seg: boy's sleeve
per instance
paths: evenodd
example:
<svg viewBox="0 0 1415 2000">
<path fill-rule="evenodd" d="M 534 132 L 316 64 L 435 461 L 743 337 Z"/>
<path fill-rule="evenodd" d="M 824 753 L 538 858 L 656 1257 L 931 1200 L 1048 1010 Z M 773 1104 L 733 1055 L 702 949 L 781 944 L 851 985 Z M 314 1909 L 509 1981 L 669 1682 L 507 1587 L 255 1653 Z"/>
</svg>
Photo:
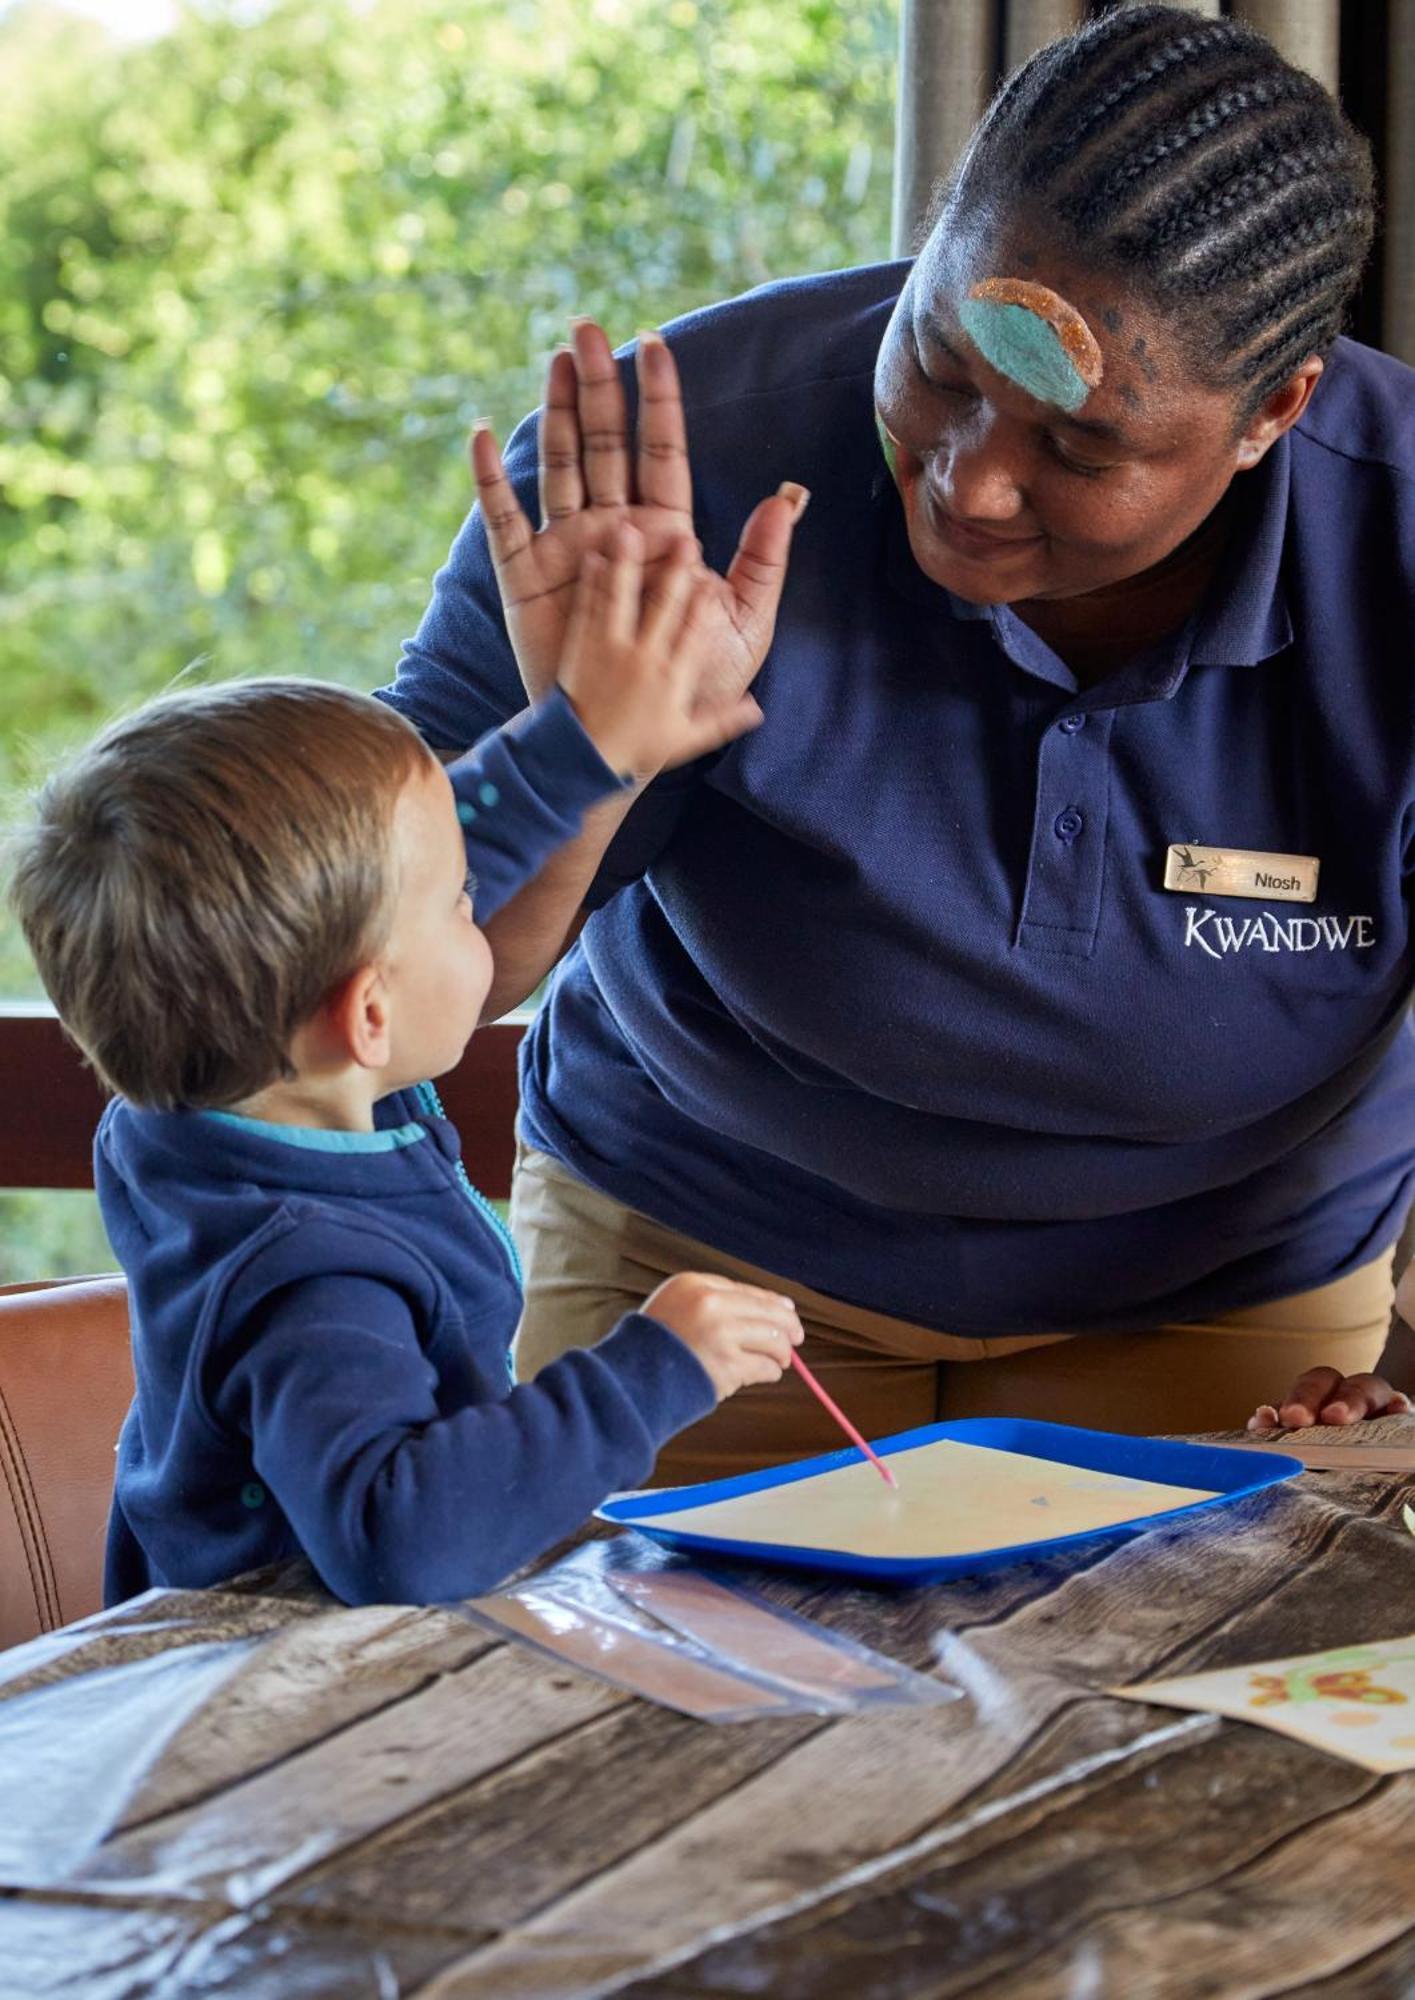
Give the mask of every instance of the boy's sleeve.
<svg viewBox="0 0 1415 2000">
<path fill-rule="evenodd" d="M 689 1349 L 659 1323 L 641 1314 L 628 1314 L 597 1348 L 569 1353 L 499 1400 L 442 1413 L 438 1377 L 418 1339 L 412 1307 L 401 1289 L 372 1277 L 342 1274 L 298 1280 L 269 1295 L 224 1346 L 220 1415 L 251 1435 L 254 1467 L 325 1584 L 347 1603 L 447 1601 L 487 1591 L 582 1524 L 611 1491 L 644 1483 L 662 1442 L 715 1405 L 711 1381 Z"/>
<path fill-rule="evenodd" d="M 478 922 L 487 921 L 544 863 L 553 851 L 580 832 L 584 811 L 611 793 L 633 787 L 633 777 L 620 777 L 606 765 L 558 686 L 544 699 L 492 733 L 448 769 L 464 830 L 469 867 L 476 878 L 474 906 Z"/>
</svg>

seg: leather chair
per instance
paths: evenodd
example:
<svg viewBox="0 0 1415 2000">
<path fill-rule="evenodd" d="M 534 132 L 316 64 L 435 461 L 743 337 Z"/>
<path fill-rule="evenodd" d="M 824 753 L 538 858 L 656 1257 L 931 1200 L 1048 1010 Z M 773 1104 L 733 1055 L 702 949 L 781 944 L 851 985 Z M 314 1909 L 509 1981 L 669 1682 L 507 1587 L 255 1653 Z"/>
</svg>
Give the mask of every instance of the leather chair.
<svg viewBox="0 0 1415 2000">
<path fill-rule="evenodd" d="M 126 1282 L 121 1276 L 102 1276 L 0 1288 L 0 1648 L 17 1644 L 101 1609 L 106 1522 L 112 1491 L 116 1440 L 133 1391 Z"/>
</svg>

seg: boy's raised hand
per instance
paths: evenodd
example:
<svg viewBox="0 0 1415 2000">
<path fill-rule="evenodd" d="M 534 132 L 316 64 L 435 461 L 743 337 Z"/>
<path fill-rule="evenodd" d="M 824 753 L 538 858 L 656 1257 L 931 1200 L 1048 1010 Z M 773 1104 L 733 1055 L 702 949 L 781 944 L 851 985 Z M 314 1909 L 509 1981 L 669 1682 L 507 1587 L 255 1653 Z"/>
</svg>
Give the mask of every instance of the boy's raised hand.
<svg viewBox="0 0 1415 2000">
<path fill-rule="evenodd" d="M 712 581 L 698 564 L 696 544 L 681 537 L 646 581 L 643 538 L 634 526 L 621 521 L 606 552 L 586 551 L 575 591 L 557 678 L 600 755 L 613 769 L 641 781 L 712 751 L 761 722 L 761 711 L 751 696 L 741 692 L 716 699 L 703 695 L 704 661 L 715 643 L 708 610 Z"/>
<path fill-rule="evenodd" d="M 663 1282 L 643 1304 L 642 1311 L 668 1328 L 691 1349 L 712 1381 L 719 1403 L 749 1384 L 778 1382 L 790 1365 L 790 1349 L 803 1343 L 804 1335 L 794 1301 L 757 1287 L 711 1274 L 685 1272 Z"/>
</svg>

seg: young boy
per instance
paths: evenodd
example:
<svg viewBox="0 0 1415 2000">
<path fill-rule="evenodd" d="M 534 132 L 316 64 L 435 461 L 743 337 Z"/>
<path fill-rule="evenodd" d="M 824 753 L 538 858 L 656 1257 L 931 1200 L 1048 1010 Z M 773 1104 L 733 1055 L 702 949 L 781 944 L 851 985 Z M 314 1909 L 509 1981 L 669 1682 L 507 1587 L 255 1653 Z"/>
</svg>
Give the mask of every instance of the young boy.
<svg viewBox="0 0 1415 2000">
<path fill-rule="evenodd" d="M 521 1301 L 515 1248 L 462 1169 L 457 1138 L 426 1079 L 457 1064 L 491 982 L 491 954 L 472 912 L 487 917 L 537 869 L 597 799 L 739 734 L 751 710 L 704 717 L 694 709 L 692 544 L 675 551 L 657 596 L 641 604 L 638 536 L 626 528 L 612 558 L 592 561 L 581 580 L 557 689 L 447 770 L 388 707 L 324 684 L 287 680 L 228 685 L 161 700 L 116 725 L 44 789 L 17 858 L 12 895 L 45 984 L 64 1022 L 114 1096 L 96 1136 L 96 1178 L 106 1226 L 131 1284 L 136 1395 L 120 1440 L 105 1581 L 109 1603 L 152 1585 L 202 1586 L 300 1551 L 346 1602 L 447 1600 L 484 1591 L 574 1529 L 611 1490 L 644 1482 L 662 1442 L 745 1384 L 778 1380 L 802 1334 L 793 1305 L 775 1294 L 701 1274 L 671 1278 L 592 1350 L 568 1354 L 529 1384 L 512 1387 L 508 1355 Z"/>
</svg>

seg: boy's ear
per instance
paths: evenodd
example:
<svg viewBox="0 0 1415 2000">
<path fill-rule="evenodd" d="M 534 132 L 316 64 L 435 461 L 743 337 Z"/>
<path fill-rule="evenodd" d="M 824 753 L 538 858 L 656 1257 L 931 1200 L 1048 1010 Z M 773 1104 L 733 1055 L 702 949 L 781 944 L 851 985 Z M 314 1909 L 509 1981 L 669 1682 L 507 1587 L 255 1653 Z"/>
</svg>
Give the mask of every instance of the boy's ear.
<svg viewBox="0 0 1415 2000">
<path fill-rule="evenodd" d="M 342 1053 L 362 1067 L 374 1070 L 385 1068 L 391 1059 L 391 1007 L 387 986 L 381 967 L 376 962 L 359 968 L 323 1003 L 327 1024 Z"/>
</svg>

